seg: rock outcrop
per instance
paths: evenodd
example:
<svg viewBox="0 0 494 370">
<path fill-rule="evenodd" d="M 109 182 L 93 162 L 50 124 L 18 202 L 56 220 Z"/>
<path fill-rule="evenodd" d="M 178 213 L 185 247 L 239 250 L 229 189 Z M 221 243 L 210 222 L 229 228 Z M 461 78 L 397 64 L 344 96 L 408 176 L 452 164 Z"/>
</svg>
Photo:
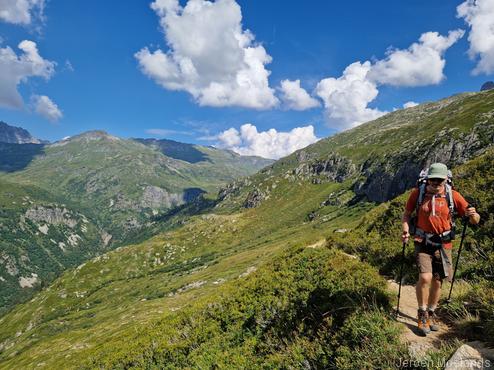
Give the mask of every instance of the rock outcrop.
<svg viewBox="0 0 494 370">
<path fill-rule="evenodd" d="M 221 201 L 228 199 L 234 196 L 238 195 L 242 187 L 251 185 L 251 182 L 247 180 L 237 180 L 239 181 L 235 181 L 220 189 L 218 193 L 218 200 Z"/>
<path fill-rule="evenodd" d="M 342 182 L 356 173 L 356 168 L 352 161 L 336 153 L 332 153 L 324 158 L 316 160 L 310 160 L 308 156 L 300 153 L 297 154 L 299 161 L 309 160 L 306 162 L 302 162 L 298 167 L 293 170 L 293 175 L 307 179 L 314 177 L 317 177 L 326 181 L 331 181 Z"/>
<path fill-rule="evenodd" d="M 485 121 L 477 123 L 469 134 L 463 136 L 459 135 L 453 130 L 446 130 L 438 133 L 429 141 L 418 142 L 414 147 L 405 147 L 399 152 L 382 159 L 369 158 L 360 168 L 360 177 L 354 184 L 353 189 L 357 199 L 365 197 L 371 201 L 380 203 L 392 199 L 415 185 L 419 172 L 434 162 L 441 162 L 453 167 L 463 163 L 474 157 L 483 153 L 486 149 L 494 144 L 494 128 L 493 111 L 484 114 Z"/>
<path fill-rule="evenodd" d="M 246 208 L 254 208 L 260 205 L 262 201 L 266 199 L 268 196 L 268 194 L 256 188 L 248 194 L 248 195 L 244 202 L 243 207 Z"/>
<path fill-rule="evenodd" d="M 71 214 L 67 209 L 55 207 L 56 208 L 49 208 L 42 206 L 36 206 L 27 210 L 24 215 L 25 218 L 35 222 L 40 224 L 40 222 L 52 225 L 59 225 L 63 224 L 73 229 L 77 224 L 77 220 L 74 219 Z"/>
<path fill-rule="evenodd" d="M 175 193 L 170 193 L 164 189 L 156 186 L 146 186 L 143 192 L 140 205 L 145 208 L 170 208 L 184 203 L 183 195 Z"/>
</svg>

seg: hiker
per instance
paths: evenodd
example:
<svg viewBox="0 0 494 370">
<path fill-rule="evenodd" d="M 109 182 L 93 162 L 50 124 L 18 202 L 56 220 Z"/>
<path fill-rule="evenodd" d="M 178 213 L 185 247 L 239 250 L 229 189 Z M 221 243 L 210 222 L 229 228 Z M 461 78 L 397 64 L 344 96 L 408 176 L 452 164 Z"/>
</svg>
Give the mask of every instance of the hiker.
<svg viewBox="0 0 494 370">
<path fill-rule="evenodd" d="M 413 189 L 406 204 L 402 220 L 402 240 L 406 244 L 410 237 L 410 230 L 412 230 L 415 249 L 416 264 L 419 270 L 419 277 L 416 287 L 416 293 L 418 305 L 418 328 L 421 334 L 425 335 L 432 331 L 439 330 L 435 312 L 440 298 L 442 282 L 445 277 L 451 282 L 452 276 L 452 256 L 451 252 L 454 235 L 453 212 L 462 217 L 468 217 L 471 224 L 478 224 L 480 217 L 474 207 L 470 206 L 460 193 L 454 190 L 448 182 L 449 171 L 446 165 L 441 163 L 434 163 L 428 168 L 423 185 Z M 410 217 L 415 213 L 414 218 Z"/>
</svg>

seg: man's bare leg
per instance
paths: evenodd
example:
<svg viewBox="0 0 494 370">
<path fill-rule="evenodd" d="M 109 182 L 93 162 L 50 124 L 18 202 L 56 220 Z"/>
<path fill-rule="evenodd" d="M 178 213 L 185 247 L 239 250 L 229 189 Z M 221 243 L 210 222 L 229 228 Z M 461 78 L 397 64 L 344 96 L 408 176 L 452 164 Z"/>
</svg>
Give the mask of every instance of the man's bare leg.
<svg viewBox="0 0 494 370">
<path fill-rule="evenodd" d="M 419 308 L 425 309 L 429 301 L 429 293 L 432 289 L 431 285 L 432 279 L 432 273 L 419 273 L 419 279 L 416 286 L 416 292 L 417 300 Z"/>
<path fill-rule="evenodd" d="M 432 279 L 429 295 L 427 303 L 429 308 L 433 307 L 433 308 L 437 307 L 441 294 L 441 288 L 442 284 L 441 280 L 436 279 Z"/>
<path fill-rule="evenodd" d="M 435 310 L 437 307 L 441 294 L 442 279 L 433 278 L 431 285 L 428 302 L 428 312 L 429 324 L 430 330 L 435 331 L 439 331 L 439 324 L 437 318 L 435 314 Z"/>
<path fill-rule="evenodd" d="M 416 286 L 416 290 L 417 300 L 419 308 L 418 313 L 418 328 L 419 332 L 423 335 L 427 335 L 430 331 L 427 308 L 427 303 L 429 300 L 429 296 L 431 285 L 432 277 L 432 273 L 419 273 L 419 279 Z"/>
</svg>

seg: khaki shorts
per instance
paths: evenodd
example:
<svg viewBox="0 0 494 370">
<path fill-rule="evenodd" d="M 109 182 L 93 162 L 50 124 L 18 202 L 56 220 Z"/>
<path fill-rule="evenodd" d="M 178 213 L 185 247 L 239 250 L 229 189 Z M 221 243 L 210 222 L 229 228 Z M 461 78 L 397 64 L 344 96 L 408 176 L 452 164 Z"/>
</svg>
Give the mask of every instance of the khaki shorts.
<svg viewBox="0 0 494 370">
<path fill-rule="evenodd" d="M 434 278 L 434 279 L 442 281 L 447 275 L 448 281 L 451 281 L 453 272 L 452 271 L 452 253 L 451 249 L 446 249 L 442 248 L 443 252 L 446 254 L 448 261 L 443 261 L 443 257 L 441 253 L 441 248 L 431 246 L 425 246 L 424 243 L 415 242 L 415 253 L 416 263 L 420 273 L 432 273 Z M 447 272 L 446 275 L 445 268 Z"/>
</svg>

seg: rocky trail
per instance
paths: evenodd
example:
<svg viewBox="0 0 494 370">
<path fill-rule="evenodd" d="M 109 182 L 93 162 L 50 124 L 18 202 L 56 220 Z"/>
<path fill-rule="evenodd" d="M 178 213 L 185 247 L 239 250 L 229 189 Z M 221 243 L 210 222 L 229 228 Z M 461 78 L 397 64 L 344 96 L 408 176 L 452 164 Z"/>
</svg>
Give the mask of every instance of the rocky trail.
<svg viewBox="0 0 494 370">
<path fill-rule="evenodd" d="M 432 332 L 426 336 L 421 336 L 417 330 L 417 302 L 415 292 L 415 286 L 406 285 L 402 285 L 399 312 L 397 319 L 406 328 L 402 334 L 402 338 L 404 342 L 408 343 L 410 353 L 419 357 L 427 351 L 434 348 L 438 348 L 442 341 L 453 338 L 452 329 L 445 323 L 440 320 L 440 331 Z M 393 281 L 388 281 L 388 285 L 391 292 L 398 294 L 399 285 Z"/>
<path fill-rule="evenodd" d="M 410 285 L 402 285 L 399 312 L 397 321 L 404 326 L 404 330 L 402 334 L 402 341 L 408 345 L 409 353 L 411 357 L 419 360 L 426 358 L 427 351 L 440 348 L 441 343 L 445 341 L 452 340 L 456 337 L 453 328 L 448 325 L 444 321 L 440 321 L 440 331 L 432 332 L 426 336 L 421 336 L 417 330 L 417 304 L 415 292 L 415 287 Z M 446 363 L 444 369 L 449 370 L 455 370 L 494 369 L 494 350 L 487 347 L 484 343 L 478 342 L 470 342 L 461 346 Z M 397 295 L 399 286 L 395 281 L 388 280 L 388 287 L 391 292 Z"/>
</svg>

